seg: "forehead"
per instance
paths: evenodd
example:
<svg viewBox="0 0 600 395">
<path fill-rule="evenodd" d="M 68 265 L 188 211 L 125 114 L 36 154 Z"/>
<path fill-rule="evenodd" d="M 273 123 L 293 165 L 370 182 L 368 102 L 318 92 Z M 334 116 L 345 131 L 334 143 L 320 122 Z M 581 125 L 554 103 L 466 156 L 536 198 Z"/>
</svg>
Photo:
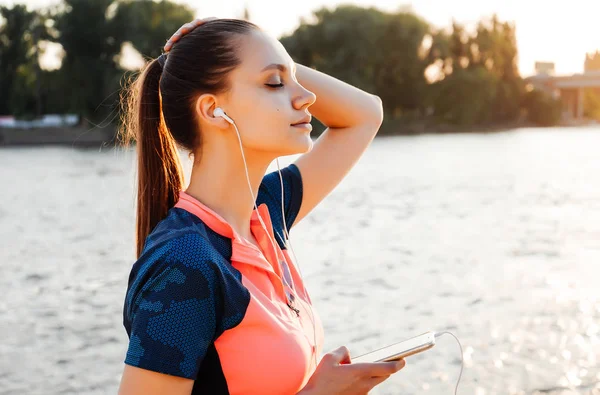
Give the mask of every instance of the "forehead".
<svg viewBox="0 0 600 395">
<path fill-rule="evenodd" d="M 243 38 L 240 43 L 240 56 L 242 61 L 239 67 L 241 73 L 259 74 L 267 66 L 273 64 L 282 64 L 289 68 L 294 66 L 293 61 L 281 43 L 275 38 L 261 31 L 255 31 Z"/>
</svg>

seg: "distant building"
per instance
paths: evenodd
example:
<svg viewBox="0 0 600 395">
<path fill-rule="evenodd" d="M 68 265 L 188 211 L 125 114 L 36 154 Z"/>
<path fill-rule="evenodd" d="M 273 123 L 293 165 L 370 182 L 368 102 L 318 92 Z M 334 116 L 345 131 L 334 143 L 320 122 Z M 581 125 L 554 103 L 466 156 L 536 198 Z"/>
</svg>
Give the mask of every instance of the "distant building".
<svg viewBox="0 0 600 395">
<path fill-rule="evenodd" d="M 600 88 L 600 69 L 590 70 L 591 62 L 600 62 L 600 55 L 596 54 L 594 58 L 586 56 L 585 72 L 569 75 L 555 75 L 554 70 L 554 64 L 550 62 L 535 62 L 536 75 L 526 78 L 526 82 L 534 88 L 544 90 L 553 96 L 562 100 L 564 108 L 563 115 L 563 120 L 582 120 L 584 111 L 584 89 L 589 88 Z"/>
<path fill-rule="evenodd" d="M 541 62 L 537 61 L 539 62 L 535 62 L 535 73 L 538 75 L 554 75 L 555 71 L 555 66 L 554 62 Z"/>
</svg>

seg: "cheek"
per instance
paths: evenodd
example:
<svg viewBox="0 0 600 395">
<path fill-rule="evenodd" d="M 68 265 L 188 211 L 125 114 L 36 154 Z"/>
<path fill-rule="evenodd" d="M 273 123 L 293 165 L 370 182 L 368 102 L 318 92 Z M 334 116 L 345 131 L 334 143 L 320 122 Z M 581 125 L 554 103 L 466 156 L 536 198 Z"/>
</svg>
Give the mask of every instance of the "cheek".
<svg viewBox="0 0 600 395">
<path fill-rule="evenodd" d="M 261 136 L 272 138 L 277 138 L 277 135 L 281 135 L 288 131 L 290 122 L 289 110 L 286 108 L 290 106 L 283 95 L 265 95 L 248 106 L 247 118 L 251 123 L 249 127 L 253 134 L 257 134 Z"/>
<path fill-rule="evenodd" d="M 287 96 L 283 94 L 272 94 L 265 96 L 261 102 L 261 109 L 260 113 L 263 118 L 269 119 L 280 124 L 284 123 L 289 124 L 289 108 L 291 105 Z"/>
<path fill-rule="evenodd" d="M 241 99 L 236 104 L 237 109 L 236 114 L 239 119 L 234 119 L 241 135 L 243 143 L 246 147 L 270 151 L 277 151 L 294 143 L 290 138 L 290 127 L 292 108 L 291 100 L 287 92 L 271 92 L 267 90 L 249 88 L 243 92 L 239 91 L 235 95 Z"/>
</svg>

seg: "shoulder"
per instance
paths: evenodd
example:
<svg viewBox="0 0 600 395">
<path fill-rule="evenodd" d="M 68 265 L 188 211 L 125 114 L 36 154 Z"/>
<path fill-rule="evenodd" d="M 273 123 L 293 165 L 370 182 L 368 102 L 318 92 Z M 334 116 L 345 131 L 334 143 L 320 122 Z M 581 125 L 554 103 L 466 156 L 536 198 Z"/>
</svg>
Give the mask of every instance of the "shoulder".
<svg viewBox="0 0 600 395">
<path fill-rule="evenodd" d="M 181 209 L 172 209 L 166 219 L 160 222 L 149 236 L 142 254 L 133 265 L 130 273 L 125 301 L 124 318 L 126 322 L 133 317 L 140 304 L 153 304 L 154 308 L 167 308 L 159 304 L 182 302 L 191 300 L 208 301 L 217 309 L 225 298 L 236 298 L 235 305 L 244 306 L 250 294 L 242 284 L 241 274 L 230 263 L 231 247 L 226 240 L 221 240 L 196 217 Z M 233 292 L 227 295 L 224 292 L 225 288 Z"/>
<path fill-rule="evenodd" d="M 293 163 L 281 169 L 281 179 L 279 175 L 279 171 L 272 171 L 264 176 L 259 189 L 259 197 L 263 194 L 263 198 L 281 197 L 281 182 L 283 182 L 284 192 L 294 192 L 292 193 L 302 195 L 302 177 L 299 168 Z"/>
<path fill-rule="evenodd" d="M 140 258 L 158 247 L 172 247 L 182 243 L 201 243 L 205 250 L 211 247 L 215 241 L 215 235 L 198 217 L 187 211 L 181 208 L 173 207 L 168 212 L 166 217 L 158 223 L 146 239 L 145 245 Z M 221 251 L 225 254 L 228 251 Z"/>
<path fill-rule="evenodd" d="M 162 220 L 148 236 L 142 253 L 132 268 L 132 273 L 143 271 L 150 271 L 142 277 L 148 278 L 148 274 L 152 273 L 156 275 L 177 268 L 187 272 L 199 270 L 208 273 L 207 269 L 222 271 L 227 271 L 230 267 L 230 249 L 228 249 L 226 240 L 218 240 L 219 235 L 214 234 L 199 218 L 183 209 L 173 208 L 169 212 L 166 218 Z"/>
</svg>

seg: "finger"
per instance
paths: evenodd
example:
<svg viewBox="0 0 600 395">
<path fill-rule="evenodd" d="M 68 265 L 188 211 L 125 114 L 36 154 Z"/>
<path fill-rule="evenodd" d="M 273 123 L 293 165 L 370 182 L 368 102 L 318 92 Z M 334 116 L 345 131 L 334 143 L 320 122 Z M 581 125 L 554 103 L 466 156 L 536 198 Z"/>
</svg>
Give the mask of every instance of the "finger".
<svg viewBox="0 0 600 395">
<path fill-rule="evenodd" d="M 197 27 L 203 24 L 208 21 L 213 20 L 218 18 L 213 17 L 209 17 L 207 18 L 198 18 L 191 22 L 191 24 L 195 27 Z"/>
<path fill-rule="evenodd" d="M 200 19 L 196 19 L 193 21 L 185 24 L 180 27 L 173 35 L 171 39 L 171 41 L 176 42 L 183 36 L 187 34 L 205 22 L 205 20 Z"/>
<path fill-rule="evenodd" d="M 165 45 L 164 47 L 164 51 L 167 52 L 171 49 L 173 45 L 176 41 L 174 41 L 171 39 L 169 39 Z"/>
<path fill-rule="evenodd" d="M 208 21 L 219 19 L 215 17 L 209 17 L 202 19 L 198 18 L 192 21 L 181 26 L 171 37 L 164 46 L 164 49 L 167 53 L 178 40 L 184 35 L 195 29 L 197 27 Z"/>
<path fill-rule="evenodd" d="M 349 351 L 345 346 L 341 346 L 333 351 L 326 355 L 327 359 L 328 360 L 333 364 L 338 364 L 349 363 L 350 359 L 350 355 Z"/>
<path fill-rule="evenodd" d="M 180 36 L 173 35 L 167 42 L 164 47 L 165 51 L 167 51 L 178 41 Z"/>
<path fill-rule="evenodd" d="M 206 22 L 218 19 L 217 17 L 206 17 L 208 18 L 201 19 L 197 19 L 198 26 Z"/>
<path fill-rule="evenodd" d="M 180 34 L 183 35 L 184 35 L 188 33 L 196 27 L 198 25 L 196 25 L 192 23 L 185 23 L 180 29 Z"/>
<path fill-rule="evenodd" d="M 172 35 L 165 45 L 164 49 L 166 51 L 170 50 L 173 45 L 181 38 L 182 34 L 181 35 L 182 28 L 180 28 L 177 32 Z"/>
<path fill-rule="evenodd" d="M 405 361 L 402 359 L 398 361 L 388 362 L 362 363 L 357 363 L 349 365 L 348 367 L 357 371 L 357 373 L 365 377 L 377 377 L 388 376 L 395 373 L 401 369 L 405 366 Z"/>
<path fill-rule="evenodd" d="M 171 40 L 176 37 L 177 37 L 177 38 L 181 36 L 182 30 L 185 25 L 183 25 L 171 36 Z"/>
</svg>

